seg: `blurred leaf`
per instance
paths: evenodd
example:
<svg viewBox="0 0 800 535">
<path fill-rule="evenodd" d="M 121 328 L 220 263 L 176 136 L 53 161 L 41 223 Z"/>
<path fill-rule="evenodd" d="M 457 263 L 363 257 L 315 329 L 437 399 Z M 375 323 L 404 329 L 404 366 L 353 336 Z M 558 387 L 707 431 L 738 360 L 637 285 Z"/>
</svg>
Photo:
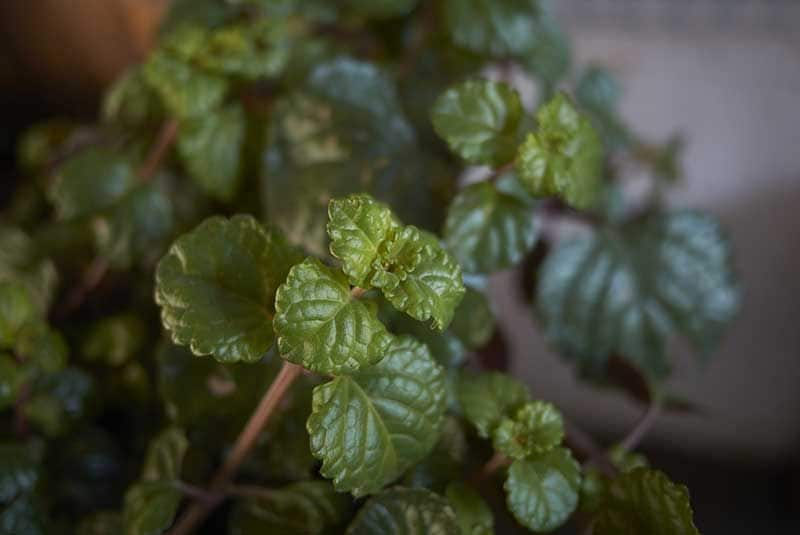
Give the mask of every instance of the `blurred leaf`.
<svg viewBox="0 0 800 535">
<path fill-rule="evenodd" d="M 0 410 L 3 410 L 14 405 L 18 397 L 19 393 L 27 378 L 24 370 L 11 356 L 0 353 Z"/>
<path fill-rule="evenodd" d="M 78 525 L 76 531 L 76 535 L 120 535 L 123 531 L 122 515 L 115 511 L 101 511 L 84 518 Z"/>
<path fill-rule="evenodd" d="M 344 3 L 355 13 L 366 17 L 379 19 L 396 17 L 409 14 L 414 8 L 418 4 L 419 0 L 344 0 Z"/>
<path fill-rule="evenodd" d="M 637 468 L 618 477 L 610 484 L 606 501 L 595 521 L 593 531 L 596 535 L 631 535 L 645 533 L 656 535 L 700 535 L 693 522 L 693 514 L 689 500 L 689 493 L 685 486 L 672 483 L 667 476 L 661 472 L 644 468 Z"/>
<path fill-rule="evenodd" d="M 286 277 L 289 269 L 300 258 L 276 230 L 265 228 L 250 216 L 239 215 L 227 220 L 217 216 L 206 220 L 192 231 L 179 238 L 159 264 L 156 275 L 156 301 L 161 307 L 162 324 L 169 330 L 175 343 L 189 346 L 196 355 L 212 355 L 221 362 L 258 361 L 272 345 L 274 337 L 271 326 L 275 292 Z"/>
<path fill-rule="evenodd" d="M 534 222 L 531 199 L 519 186 L 514 176 L 507 173 L 497 184 L 485 181 L 468 186 L 455 197 L 450 205 L 444 231 L 444 238 L 448 247 L 467 273 L 488 273 L 512 267 L 521 261 L 525 254 L 532 249 L 537 239 L 538 229 Z"/>
<path fill-rule="evenodd" d="M 533 196 L 560 196 L 570 205 L 579 209 L 590 208 L 597 200 L 602 184 L 602 172 L 603 154 L 600 139 L 589 121 L 581 115 L 563 93 L 559 93 L 537 111 L 538 131 L 530 134 L 520 148 L 516 167 L 520 181 Z"/>
<path fill-rule="evenodd" d="M 426 347 L 408 336 L 395 339 L 380 362 L 372 366 L 364 368 L 352 376 L 340 376 L 314 389 L 312 412 L 307 423 L 312 453 L 323 462 L 320 474 L 333 480 L 338 491 L 351 491 L 356 497 L 376 492 L 430 453 L 438 438 L 438 432 L 442 424 L 446 401 L 443 370 L 431 357 Z M 354 434 L 353 429 L 362 430 Z"/>
<path fill-rule="evenodd" d="M 633 141 L 633 134 L 622 121 L 618 113 L 618 104 L 622 92 L 618 80 L 607 70 L 601 67 L 591 66 L 584 70 L 576 83 L 575 96 L 578 104 L 589 113 L 606 146 L 613 150 L 626 146 Z"/>
<path fill-rule="evenodd" d="M 34 243 L 24 232 L 16 228 L 0 224 L 0 281 L 10 281 L 23 284 L 27 287 L 40 315 L 44 315 L 48 309 L 57 285 L 57 274 L 53 263 L 41 256 Z"/>
<path fill-rule="evenodd" d="M 62 119 L 52 119 L 33 125 L 24 131 L 17 144 L 17 165 L 26 173 L 32 174 L 44 171 L 52 159 L 55 152 L 69 137 L 76 130 L 76 125 L 69 121 Z"/>
<path fill-rule="evenodd" d="M 2 442 L 0 446 L 0 504 L 6 504 L 18 497 L 32 492 L 40 479 L 41 453 L 40 449 L 35 443 L 13 442 Z"/>
<path fill-rule="evenodd" d="M 490 372 L 478 374 L 463 372 L 459 379 L 458 386 L 458 399 L 465 418 L 476 427 L 480 436 L 487 439 L 506 415 L 510 414 L 529 400 L 529 395 L 525 386 L 508 375 L 497 372 Z"/>
<path fill-rule="evenodd" d="M 274 326 L 278 339 L 278 346 L 281 356 L 287 360 L 319 373 L 334 374 L 353 372 L 381 360 L 391 341 L 391 337 L 372 311 L 362 302 L 352 297 L 350 287 L 344 275 L 324 265 L 314 258 L 308 258 L 291 269 L 285 283 L 279 288 L 275 302 L 276 311 Z"/>
<path fill-rule="evenodd" d="M 238 104 L 230 104 L 222 108 L 188 119 L 181 124 L 177 144 L 177 149 L 185 167 L 190 175 L 209 195 L 226 202 L 231 202 L 240 188 L 242 165 L 242 152 L 245 134 L 245 115 L 242 106 Z"/>
<path fill-rule="evenodd" d="M 127 492 L 125 498 L 123 517 L 124 535 L 158 535 L 165 532 L 171 525 L 178 510 L 181 498 L 181 492 L 170 483 L 157 481 L 155 482 L 142 482 L 134 484 Z"/>
<path fill-rule="evenodd" d="M 560 445 L 564 436 L 564 426 L 563 419 L 560 413 L 552 404 L 541 401 L 533 401 L 525 404 L 515 411 L 513 418 L 505 417 L 493 432 L 493 443 L 495 450 L 513 459 L 522 460 L 531 456 L 545 453 Z"/>
<path fill-rule="evenodd" d="M 467 440 L 463 429 L 458 419 L 451 416 L 446 416 L 442 426 L 438 441 L 428 456 L 409 470 L 402 479 L 402 484 L 409 487 L 426 488 L 436 492 L 444 491 L 448 483 L 460 477 L 468 450 Z"/>
<path fill-rule="evenodd" d="M 670 371 L 665 352 L 666 341 L 674 333 L 683 334 L 702 353 L 711 350 L 738 309 L 739 295 L 731 264 L 729 245 L 717 224 L 708 216 L 688 210 L 653 215 L 642 221 L 589 237 L 563 243 L 548 257 L 541 269 L 536 303 L 547 335 L 563 354 L 577 359 L 583 368 L 590 373 L 601 373 L 611 353 L 620 354 L 641 370 L 649 380 L 659 379 Z"/>
<path fill-rule="evenodd" d="M 0 512 L 0 535 L 50 535 L 48 523 L 38 499 L 34 495 L 26 494 L 18 497 Z"/>
<path fill-rule="evenodd" d="M 446 497 L 455 511 L 461 535 L 494 535 L 494 519 L 491 509 L 475 490 L 463 483 L 459 482 L 448 485 L 446 492 Z"/>
<path fill-rule="evenodd" d="M 444 0 L 444 23 L 454 43 L 471 51 L 494 57 L 505 57 L 524 54 L 533 50 L 539 40 L 541 12 L 538 0 Z"/>
<path fill-rule="evenodd" d="M 104 121 L 111 123 L 118 123 L 125 126 L 136 127 L 149 123 L 156 123 L 164 117 L 164 110 L 157 94 L 147 82 L 141 66 L 136 66 L 130 68 L 108 88 L 104 96 L 101 113 Z"/>
<path fill-rule="evenodd" d="M 464 296 L 456 311 L 449 329 L 466 347 L 473 350 L 484 346 L 491 339 L 495 326 L 495 319 L 489 303 L 484 293 L 467 286 Z"/>
<path fill-rule="evenodd" d="M 184 432 L 177 428 L 168 428 L 155 437 L 149 444 L 141 478 L 144 481 L 176 481 L 180 479 L 182 462 L 189 444 Z"/>
<path fill-rule="evenodd" d="M 544 94 L 549 92 L 564 78 L 568 75 L 571 62 L 571 49 L 568 37 L 557 21 L 554 15 L 549 10 L 545 10 L 540 20 L 536 45 L 531 52 L 523 54 L 520 59 L 525 66 L 542 82 Z"/>
<path fill-rule="evenodd" d="M 306 481 L 291 484 L 276 490 L 264 489 L 262 497 L 244 499 L 237 503 L 229 521 L 229 535 L 248 535 L 258 533 L 268 533 L 272 535 L 321 535 L 329 529 L 341 525 L 348 514 L 351 506 L 348 496 L 337 493 L 328 481 Z"/>
<path fill-rule="evenodd" d="M 486 80 L 469 80 L 449 89 L 438 98 L 431 111 L 431 120 L 438 135 L 447 142 L 451 149 L 469 163 L 498 166 L 513 160 L 519 140 L 519 132 L 523 111 L 519 96 L 513 88 L 505 83 Z"/>
<path fill-rule="evenodd" d="M 140 317 L 131 313 L 111 316 L 102 319 L 93 324 L 82 344 L 82 354 L 88 361 L 99 362 L 112 366 L 120 366 L 127 362 L 136 355 L 142 346 L 146 333 L 146 326 Z"/>
<path fill-rule="evenodd" d="M 431 534 L 444 535 L 457 535 L 461 533 L 453 508 L 444 498 L 425 489 L 408 489 L 397 487 L 385 491 L 368 500 L 347 530 L 347 535 L 427 535 Z"/>
<path fill-rule="evenodd" d="M 25 365 L 44 373 L 53 373 L 61 371 L 67 363 L 69 348 L 63 336 L 43 322 L 38 321 L 29 323 L 23 327 L 19 333 L 15 349 L 17 356 L 24 359 Z"/>
<path fill-rule="evenodd" d="M 90 397 L 93 392 L 93 378 L 77 368 L 67 367 L 61 371 L 44 376 L 36 383 L 33 396 L 25 407 L 25 413 L 31 423 L 37 426 L 45 433 L 51 436 L 58 436 L 64 434 L 68 429 L 82 418 L 89 406 Z"/>
<path fill-rule="evenodd" d="M 581 478 L 580 467 L 566 448 L 556 448 L 542 455 L 525 460 L 513 461 L 504 487 L 507 494 L 507 506 L 522 525 L 535 532 L 549 532 L 564 524 L 577 507 Z"/>
<path fill-rule="evenodd" d="M 27 287 L 19 283 L 10 281 L 1 281 L 0 286 L 0 348 L 10 348 L 14 346 L 19 332 L 25 324 L 32 320 L 37 315 L 33 299 Z"/>
<path fill-rule="evenodd" d="M 134 188 L 138 180 L 131 162 L 114 150 L 103 147 L 89 147 L 67 160 L 60 168 L 50 192 L 50 198 L 62 219 L 71 219 L 93 214 L 110 207 L 120 200 Z"/>
</svg>

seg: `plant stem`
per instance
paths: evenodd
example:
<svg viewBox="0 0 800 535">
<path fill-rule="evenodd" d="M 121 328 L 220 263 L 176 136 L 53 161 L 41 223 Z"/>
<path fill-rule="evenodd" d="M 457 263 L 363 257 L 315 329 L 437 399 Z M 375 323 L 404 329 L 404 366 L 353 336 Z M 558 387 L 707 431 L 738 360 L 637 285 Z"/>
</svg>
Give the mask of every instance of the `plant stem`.
<svg viewBox="0 0 800 535">
<path fill-rule="evenodd" d="M 627 451 L 631 451 L 636 449 L 646 435 L 653 426 L 661 412 L 661 404 L 657 402 L 653 402 L 637 423 L 625 438 L 624 437 L 618 446 Z"/>
<path fill-rule="evenodd" d="M 179 127 L 179 122 L 175 119 L 169 119 L 163 123 L 155 142 L 150 151 L 145 161 L 139 169 L 139 176 L 143 182 L 149 182 L 153 177 L 159 168 L 162 161 L 177 138 Z"/>
<path fill-rule="evenodd" d="M 363 288 L 357 287 L 353 287 L 351 290 L 351 297 L 354 299 L 359 299 L 363 294 L 367 292 L 367 290 Z"/>
<path fill-rule="evenodd" d="M 208 489 L 209 501 L 194 502 L 183 514 L 168 535 L 190 535 L 224 499 L 225 492 L 246 457 L 255 444 L 259 435 L 292 384 L 302 374 L 303 368 L 285 361 L 278 375 L 270 386 L 244 428 L 238 437 L 230 454 L 214 476 Z"/>
<path fill-rule="evenodd" d="M 516 164 L 516 159 L 515 159 L 497 168 L 487 177 L 486 181 L 495 181 L 503 175 L 508 172 L 513 170 Z"/>
<path fill-rule="evenodd" d="M 479 482 L 489 478 L 498 470 L 503 467 L 508 466 L 512 461 L 500 452 L 495 452 L 494 454 L 480 470 L 475 477 L 475 481 Z"/>
<path fill-rule="evenodd" d="M 569 420 L 564 419 L 567 445 L 573 450 L 583 456 L 585 460 L 585 465 L 594 465 L 600 472 L 609 477 L 615 477 L 617 474 L 617 469 L 610 461 L 604 449 L 595 441 L 593 437 Z"/>
<path fill-rule="evenodd" d="M 100 256 L 96 256 L 87 267 L 83 273 L 80 280 L 71 290 L 63 302 L 58 306 L 54 312 L 54 317 L 60 319 L 65 317 L 80 306 L 91 292 L 98 286 L 104 277 L 110 266 L 108 260 L 104 257 Z"/>
</svg>

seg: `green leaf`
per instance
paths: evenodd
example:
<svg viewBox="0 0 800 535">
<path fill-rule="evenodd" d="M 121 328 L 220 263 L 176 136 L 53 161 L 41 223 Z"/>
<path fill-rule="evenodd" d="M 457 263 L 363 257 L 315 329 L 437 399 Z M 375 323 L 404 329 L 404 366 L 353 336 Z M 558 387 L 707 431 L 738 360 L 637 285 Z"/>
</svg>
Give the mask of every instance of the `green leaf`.
<svg viewBox="0 0 800 535">
<path fill-rule="evenodd" d="M 663 377 L 669 370 L 664 348 L 671 334 L 680 333 L 704 354 L 711 351 L 738 308 L 739 296 L 731 262 L 729 245 L 716 222 L 708 216 L 690 210 L 656 214 L 614 231 L 601 232 L 593 236 L 563 243 L 547 258 L 540 271 L 536 302 L 547 337 L 566 355 L 574 358 L 590 373 L 601 373 L 610 354 L 618 353 L 635 365 L 651 380 Z"/>
<path fill-rule="evenodd" d="M 32 424 L 38 427 L 46 434 L 52 437 L 62 435 L 80 420 L 91 405 L 90 401 L 94 386 L 92 377 L 79 369 L 72 367 L 68 367 L 58 372 L 46 375 L 39 380 L 35 386 L 35 396 L 25 405 L 25 414 Z"/>
<path fill-rule="evenodd" d="M 230 104 L 222 108 L 189 119 L 181 124 L 177 142 L 177 150 L 187 171 L 203 190 L 213 197 L 226 202 L 231 202 L 241 186 L 242 154 L 245 135 L 245 115 L 241 104 Z"/>
<path fill-rule="evenodd" d="M 571 49 L 568 37 L 557 21 L 555 16 L 549 10 L 544 12 L 540 22 L 537 42 L 533 50 L 529 53 L 522 55 L 520 59 L 527 68 L 542 81 L 544 93 L 552 90 L 562 79 L 568 75 L 571 63 Z"/>
<path fill-rule="evenodd" d="M 409 14 L 414 8 L 418 4 L 419 0 L 345 0 L 345 4 L 356 14 L 370 18 L 381 19 L 396 17 Z"/>
<path fill-rule="evenodd" d="M 460 406 L 466 419 L 476 427 L 480 436 L 484 438 L 488 438 L 496 426 L 500 424 L 504 417 L 524 404 L 530 399 L 527 389 L 523 384 L 503 373 L 493 372 L 474 374 L 465 372 L 460 376 L 457 387 Z"/>
<path fill-rule="evenodd" d="M 464 296 L 456 311 L 449 329 L 467 348 L 475 350 L 485 346 L 493 335 L 495 327 L 495 319 L 489 303 L 484 293 L 467 286 Z"/>
<path fill-rule="evenodd" d="M 229 522 L 229 535 L 249 535 L 257 533 L 268 533 L 272 535 L 321 535 L 330 529 L 341 525 L 351 509 L 351 502 L 347 495 L 336 493 L 329 482 L 321 481 L 305 481 L 291 484 L 276 490 L 264 489 L 263 496 L 243 500 L 236 505 Z"/>
<path fill-rule="evenodd" d="M 431 534 L 442 535 L 459 535 L 461 532 L 452 507 L 443 497 L 424 489 L 409 489 L 398 487 L 383 492 L 367 501 L 347 530 L 347 535 L 427 535 Z"/>
<path fill-rule="evenodd" d="M 58 277 L 53 263 L 48 259 L 42 258 L 33 241 L 22 231 L 16 228 L 0 224 L 0 281 L 10 281 L 22 284 L 27 287 L 40 315 L 45 315 L 53 298 L 57 284 Z"/>
<path fill-rule="evenodd" d="M 671 482 L 667 476 L 660 471 L 638 468 L 621 475 L 610 484 L 607 500 L 597 518 L 594 525 L 593 533 L 597 535 L 631 535 L 645 533 L 656 535 L 699 535 L 699 530 L 695 527 L 687 487 Z"/>
<path fill-rule="evenodd" d="M 139 185 L 113 206 L 109 214 L 94 221 L 93 228 L 98 252 L 111 261 L 112 265 L 127 269 L 135 260 L 140 261 L 150 269 L 150 265 L 161 255 L 166 247 L 166 239 L 171 235 L 175 222 L 173 201 L 159 185 L 150 183 Z"/>
<path fill-rule="evenodd" d="M 455 368 L 463 364 L 467 351 L 463 341 L 453 334 L 450 329 L 443 331 L 438 331 L 425 324 L 397 311 L 392 308 L 393 315 L 390 320 L 390 328 L 393 333 L 410 335 L 426 345 L 437 362 L 447 369 Z"/>
<path fill-rule="evenodd" d="M 342 262 L 342 269 L 354 286 L 366 287 L 368 282 L 367 277 L 372 271 L 374 262 L 379 259 L 380 246 L 390 237 L 390 233 L 400 226 L 389 207 L 367 195 L 349 195 L 341 199 L 332 199 L 328 209 L 329 219 L 327 230 L 331 240 L 330 248 L 331 254 Z"/>
<path fill-rule="evenodd" d="M 206 70 L 224 77 L 235 77 L 247 80 L 277 78 L 286 68 L 291 56 L 290 28 L 286 21 L 276 19 L 262 18 L 250 23 L 232 25 L 215 30 L 205 39 L 192 58 L 196 64 Z"/>
<path fill-rule="evenodd" d="M 461 482 L 448 485 L 446 492 L 446 497 L 455 511 L 461 535 L 494 535 L 494 519 L 491 509 L 475 490 Z"/>
<path fill-rule="evenodd" d="M 102 104 L 102 116 L 104 121 L 134 127 L 157 121 L 163 117 L 164 111 L 157 94 L 146 82 L 141 65 L 129 69 L 109 87 L 105 95 Z"/>
<path fill-rule="evenodd" d="M 611 150 L 623 147 L 634 141 L 634 136 L 620 119 L 617 109 L 622 92 L 618 80 L 607 70 L 601 67 L 589 66 L 581 75 L 576 83 L 575 96 L 578 104 L 589 113 L 605 144 Z"/>
<path fill-rule="evenodd" d="M 0 354 L 0 410 L 3 410 L 14 405 L 21 389 L 27 378 L 24 369 L 11 356 L 4 354 Z"/>
<path fill-rule="evenodd" d="M 436 133 L 447 142 L 451 150 L 470 163 L 498 166 L 511 161 L 515 156 L 523 110 L 518 93 L 508 84 L 486 80 L 469 80 L 449 89 L 438 98 L 431 111 L 431 118 Z"/>
<path fill-rule="evenodd" d="M 142 473 L 142 481 L 176 481 L 180 479 L 182 462 L 189 444 L 184 432 L 177 428 L 168 428 L 155 437 L 149 445 Z"/>
<path fill-rule="evenodd" d="M 37 314 L 33 299 L 27 287 L 17 282 L 3 281 L 0 284 L 0 348 L 10 348 L 14 346 L 19 332 L 25 324 L 35 318 Z"/>
<path fill-rule="evenodd" d="M 184 60 L 164 50 L 157 50 L 150 57 L 143 67 L 143 74 L 146 81 L 160 97 L 162 104 L 170 114 L 182 119 L 200 116 L 209 112 L 218 106 L 224 98 L 228 89 L 228 82 L 222 77 L 203 71 Z"/>
<path fill-rule="evenodd" d="M 124 535 L 159 535 L 165 532 L 172 525 L 179 506 L 182 495 L 180 491 L 170 483 L 160 482 L 142 482 L 132 485 L 125 495 L 123 517 Z"/>
<path fill-rule="evenodd" d="M 537 239 L 538 229 L 533 218 L 531 199 L 519 188 L 513 175 L 506 175 L 497 185 L 485 181 L 468 186 L 455 197 L 449 207 L 444 232 L 446 245 L 467 273 L 488 273 L 513 267 L 532 249 Z"/>
<path fill-rule="evenodd" d="M 27 444 L 22 442 L 16 443 L 5 442 L 0 444 L 0 504 L 7 504 L 19 496 L 29 493 L 33 490 L 40 478 L 41 452 L 35 443 Z"/>
<path fill-rule="evenodd" d="M 508 508 L 522 525 L 535 532 L 549 532 L 563 525 L 577 507 L 581 477 L 579 464 L 572 458 L 570 451 L 564 448 L 556 448 L 543 455 L 526 460 L 514 461 L 510 467 L 504 487 L 506 491 Z"/>
<path fill-rule="evenodd" d="M 454 43 L 459 46 L 478 53 L 496 57 L 505 57 L 524 54 L 534 49 L 538 40 L 541 14 L 538 0 L 446 0 L 444 6 L 444 19 L 445 25 Z"/>
<path fill-rule="evenodd" d="M 137 176 L 130 161 L 112 149 L 105 147 L 90 147 L 83 150 L 65 162 L 58 171 L 55 181 L 49 193 L 59 215 L 62 219 L 70 219 L 90 215 L 110 207 L 130 192 L 137 183 Z"/>
<path fill-rule="evenodd" d="M 135 356 L 142 347 L 147 331 L 146 326 L 141 318 L 131 313 L 105 317 L 93 324 L 82 344 L 82 354 L 89 362 L 101 362 L 111 366 L 121 366 Z"/>
<path fill-rule="evenodd" d="M 15 347 L 16 356 L 23 358 L 26 364 L 44 373 L 54 373 L 63 369 L 67 362 L 69 351 L 68 346 L 63 336 L 43 322 L 38 321 L 29 323 L 20 330 Z"/>
<path fill-rule="evenodd" d="M 646 456 L 642 454 L 630 452 L 619 446 L 615 446 L 609 449 L 608 454 L 609 459 L 619 471 L 624 473 L 629 472 L 637 468 L 649 468 L 650 464 Z"/>
<path fill-rule="evenodd" d="M 79 126 L 70 121 L 58 118 L 46 120 L 29 127 L 22 133 L 17 144 L 17 164 L 20 169 L 31 175 L 44 171 L 52 159 L 55 151 L 66 142 Z"/>
<path fill-rule="evenodd" d="M 289 361 L 319 373 L 334 374 L 352 372 L 381 360 L 391 341 L 391 336 L 376 316 L 364 303 L 352 297 L 350 286 L 342 273 L 325 266 L 316 259 L 309 258 L 292 268 L 285 282 L 278 290 L 275 302 L 276 311 L 274 326 L 278 339 L 278 346 L 281 356 Z"/>
<path fill-rule="evenodd" d="M 323 462 L 321 475 L 333 479 L 337 490 L 347 490 L 358 496 L 376 492 L 429 453 L 436 443 L 446 404 L 444 376 L 443 370 L 431 357 L 426 347 L 410 337 L 397 337 L 387 351 L 384 358 L 377 364 L 362 369 L 353 376 L 340 376 L 314 389 L 312 412 L 307 423 L 312 453 Z"/>
<path fill-rule="evenodd" d="M 493 433 L 493 443 L 496 450 L 513 459 L 522 460 L 534 454 L 541 454 L 551 450 L 560 444 L 564 436 L 564 426 L 562 416 L 552 404 L 541 401 L 533 401 L 525 404 L 518 409 L 512 418 L 505 418 L 496 428 Z"/>
<path fill-rule="evenodd" d="M 41 503 L 36 496 L 29 494 L 25 494 L 17 498 L 0 512 L 0 535 L 49 535 L 52 533 Z"/>
<path fill-rule="evenodd" d="M 272 322 L 274 297 L 278 287 L 285 279 L 290 267 L 300 258 L 277 231 L 265 228 L 252 217 L 239 215 L 230 219 L 210 217 L 191 232 L 179 238 L 158 265 L 156 276 L 156 302 L 160 305 L 163 325 L 169 330 L 175 343 L 189 346 L 196 355 L 212 355 L 221 362 L 258 361 L 273 344 Z"/>
<path fill-rule="evenodd" d="M 384 243 L 380 255 L 381 269 L 376 270 L 370 281 L 371 285 L 381 289 L 385 298 L 397 309 L 420 321 L 431 320 L 436 329 L 443 330 L 448 326 L 465 292 L 460 266 L 448 252 L 443 249 L 434 235 L 411 226 L 407 226 L 396 232 L 393 238 Z"/>
<path fill-rule="evenodd" d="M 426 488 L 435 492 L 444 491 L 448 484 L 461 476 L 465 459 L 468 452 L 468 445 L 464 430 L 459 420 L 452 416 L 446 416 L 440 431 L 438 441 L 429 455 L 406 473 L 402 480 L 402 485 L 411 487 Z"/>
<path fill-rule="evenodd" d="M 578 112 L 564 93 L 559 93 L 537 111 L 538 131 L 530 134 L 520 147 L 516 167 L 520 181 L 533 196 L 560 196 L 571 206 L 581 209 L 589 208 L 595 203 L 602 187 L 602 169 L 603 157 L 600 139 L 589 121 Z"/>
</svg>

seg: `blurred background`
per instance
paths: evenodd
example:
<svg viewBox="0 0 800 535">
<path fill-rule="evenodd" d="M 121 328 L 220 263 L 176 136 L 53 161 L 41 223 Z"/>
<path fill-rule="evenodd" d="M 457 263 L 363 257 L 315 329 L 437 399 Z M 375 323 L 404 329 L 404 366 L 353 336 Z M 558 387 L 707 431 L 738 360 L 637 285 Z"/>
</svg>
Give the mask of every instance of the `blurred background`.
<svg viewBox="0 0 800 535">
<path fill-rule="evenodd" d="M 800 534 L 800 318 L 800 35 L 800 0 L 561 0 L 553 3 L 573 38 L 576 64 L 599 62 L 618 74 L 624 89 L 622 115 L 637 131 L 651 139 L 665 139 L 676 130 L 686 135 L 685 182 L 674 194 L 676 203 L 707 209 L 721 220 L 731 235 L 744 290 L 744 308 L 719 351 L 706 366 L 698 366 L 681 347 L 674 347 L 677 363 L 673 389 L 700 407 L 694 414 L 664 414 L 645 444 L 645 450 L 677 480 L 685 482 L 692 491 L 697 523 L 705 535 L 772 533 Z M 20 131 L 35 121 L 55 114 L 92 118 L 102 89 L 129 64 L 141 60 L 150 46 L 169 0 L 2 0 L 0 12 L 0 202 L 14 184 L 14 144 Z M 581 385 L 561 359 L 548 352 L 517 292 L 520 273 L 510 271 L 493 280 L 495 305 L 509 335 L 513 373 L 529 382 L 535 395 L 556 402 L 566 413 L 607 442 L 620 438 L 633 424 L 643 410 L 621 396 Z"/>
</svg>

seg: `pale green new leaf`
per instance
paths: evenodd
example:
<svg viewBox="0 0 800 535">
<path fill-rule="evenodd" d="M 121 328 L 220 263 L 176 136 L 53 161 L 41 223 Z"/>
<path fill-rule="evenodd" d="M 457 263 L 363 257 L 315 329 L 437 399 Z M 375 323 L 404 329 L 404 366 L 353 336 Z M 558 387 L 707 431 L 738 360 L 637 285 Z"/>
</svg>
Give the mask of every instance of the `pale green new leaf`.
<svg viewBox="0 0 800 535">
<path fill-rule="evenodd" d="M 61 218 L 70 219 L 90 215 L 110 207 L 130 192 L 136 185 L 138 180 L 131 162 L 117 152 L 107 147 L 89 147 L 68 160 L 60 167 L 49 193 L 50 198 Z"/>
<path fill-rule="evenodd" d="M 380 288 L 387 300 L 397 309 L 420 321 L 432 320 L 433 327 L 443 331 L 450 323 L 457 307 L 465 292 L 460 267 L 453 257 L 442 247 L 434 235 L 410 225 L 395 233 L 392 239 L 385 242 L 380 253 L 380 268 L 376 269 L 370 281 L 372 286 Z"/>
<path fill-rule="evenodd" d="M 276 315 L 273 323 L 278 339 L 278 346 L 281 356 L 287 360 L 319 373 L 329 374 L 348 373 L 373 364 L 383 358 L 392 338 L 375 314 L 365 303 L 351 296 L 351 289 L 344 274 L 326 266 L 314 258 L 308 258 L 292 268 L 285 282 L 278 290 L 275 302 Z"/>
<path fill-rule="evenodd" d="M 469 80 L 449 89 L 436 100 L 431 112 L 432 123 L 437 134 L 447 142 L 451 150 L 470 163 L 498 166 L 511 161 L 514 157 L 518 141 L 520 123 L 523 115 L 523 108 L 518 94 L 512 87 L 504 83 L 485 80 Z"/>
<path fill-rule="evenodd" d="M 637 468 L 619 476 L 609 485 L 607 497 L 596 519 L 593 530 L 594 535 L 638 535 L 644 533 L 651 535 L 696 535 L 700 533 L 693 522 L 693 515 L 687 488 L 683 485 L 675 484 L 662 472 L 645 468 Z"/>
<path fill-rule="evenodd" d="M 529 400 L 529 395 L 525 385 L 505 374 L 497 372 L 491 372 L 476 374 L 465 372 L 460 376 L 457 387 L 459 404 L 464 415 L 477 429 L 480 436 L 487 439 L 498 424 L 506 417 Z"/>
<path fill-rule="evenodd" d="M 342 262 L 342 269 L 354 286 L 367 286 L 367 279 L 379 254 L 381 245 L 399 225 L 389 207 L 367 195 L 351 195 L 341 199 L 332 199 L 329 205 L 327 231 L 331 241 L 330 248 L 331 254 Z"/>
<path fill-rule="evenodd" d="M 602 188 L 602 169 L 603 157 L 601 141 L 589 120 L 581 115 L 563 93 L 559 93 L 537 111 L 538 131 L 531 133 L 520 147 L 516 167 L 520 181 L 532 195 L 539 197 L 546 196 L 558 196 L 574 208 L 585 209 L 594 205 Z"/>
<path fill-rule="evenodd" d="M 448 248 L 467 273 L 488 273 L 513 267 L 533 248 L 539 232 L 533 218 L 531 199 L 518 185 L 513 175 L 506 175 L 496 184 L 485 181 L 468 186 L 455 197 L 449 207 L 444 230 L 444 239 Z"/>
<path fill-rule="evenodd" d="M 426 347 L 410 337 L 397 337 L 378 364 L 364 368 L 352 376 L 340 376 L 314 389 L 312 412 L 307 423 L 312 453 L 323 462 L 321 470 L 322 475 L 333 480 L 338 491 L 350 491 L 356 496 L 374 493 L 398 477 L 406 470 L 424 458 L 436 444 L 446 405 L 446 393 L 443 369 L 433 360 Z"/>
<path fill-rule="evenodd" d="M 142 481 L 179 481 L 184 456 L 189 445 L 188 439 L 183 431 L 177 428 L 170 428 L 163 431 L 153 439 L 149 445 L 142 473 Z"/>
<path fill-rule="evenodd" d="M 445 495 L 455 512 L 461 535 L 494 535 L 494 520 L 492 511 L 477 491 L 461 482 L 448 484 Z"/>
<path fill-rule="evenodd" d="M 236 505 L 229 522 L 229 535 L 252 535 L 258 533 L 274 535 L 321 535 L 342 524 L 351 507 L 351 501 L 347 495 L 336 492 L 330 483 L 325 481 L 300 481 L 275 490 L 266 489 L 261 497 L 244 499 Z"/>
<path fill-rule="evenodd" d="M 371 498 L 364 506 L 348 528 L 346 535 L 462 535 L 453 509 L 446 499 L 425 489 L 410 489 L 396 487 Z"/>
<path fill-rule="evenodd" d="M 556 448 L 542 455 L 525 460 L 514 461 L 509 469 L 504 487 L 507 495 L 507 506 L 520 524 L 535 532 L 542 533 L 550 532 L 564 524 L 577 507 L 581 480 L 580 467 L 566 448 Z"/>
<path fill-rule="evenodd" d="M 658 379 L 670 371 L 664 347 L 672 334 L 684 335 L 703 354 L 713 348 L 737 310 L 739 299 L 728 243 L 716 222 L 708 216 L 693 211 L 676 211 L 654 215 L 614 232 L 601 232 L 591 237 L 569 241 L 559 246 L 545 261 L 540 271 L 536 302 L 547 337 L 566 355 L 577 359 L 587 372 L 602 372 L 608 355 L 617 353 L 628 359 L 651 379 Z"/>
<path fill-rule="evenodd" d="M 222 362 L 248 361 L 253 362 L 261 358 L 272 345 L 274 337 L 272 327 L 274 297 L 278 287 L 285 279 L 290 267 L 299 260 L 298 254 L 275 229 L 266 229 L 252 217 L 239 215 L 229 219 L 214 217 L 208 219 L 191 232 L 179 238 L 159 264 L 156 273 L 156 301 L 161 307 L 162 323 L 170 331 L 174 343 L 189 346 L 196 355 L 212 355 Z"/>
<path fill-rule="evenodd" d="M 172 483 L 156 481 L 158 482 L 142 482 L 134 484 L 126 493 L 124 501 L 123 519 L 124 535 L 159 535 L 167 531 L 173 522 L 179 506 L 182 494 Z"/>
<path fill-rule="evenodd" d="M 445 25 L 454 43 L 474 52 L 494 57 L 505 57 L 524 54 L 533 50 L 539 39 L 541 12 L 538 0 L 444 0 L 444 19 Z"/>
<path fill-rule="evenodd" d="M 245 114 L 241 104 L 232 104 L 189 119 L 181 124 L 177 142 L 177 149 L 185 168 L 191 176 L 206 193 L 222 201 L 231 202 L 238 191 L 241 181 L 242 153 L 245 135 Z"/>
<path fill-rule="evenodd" d="M 495 450 L 513 459 L 522 460 L 532 455 L 544 453 L 551 450 L 560 444 L 564 436 L 564 426 L 562 416 L 552 404 L 541 401 L 529 402 L 517 409 L 512 418 L 505 418 L 495 429 L 493 433 L 493 443 Z"/>
</svg>

